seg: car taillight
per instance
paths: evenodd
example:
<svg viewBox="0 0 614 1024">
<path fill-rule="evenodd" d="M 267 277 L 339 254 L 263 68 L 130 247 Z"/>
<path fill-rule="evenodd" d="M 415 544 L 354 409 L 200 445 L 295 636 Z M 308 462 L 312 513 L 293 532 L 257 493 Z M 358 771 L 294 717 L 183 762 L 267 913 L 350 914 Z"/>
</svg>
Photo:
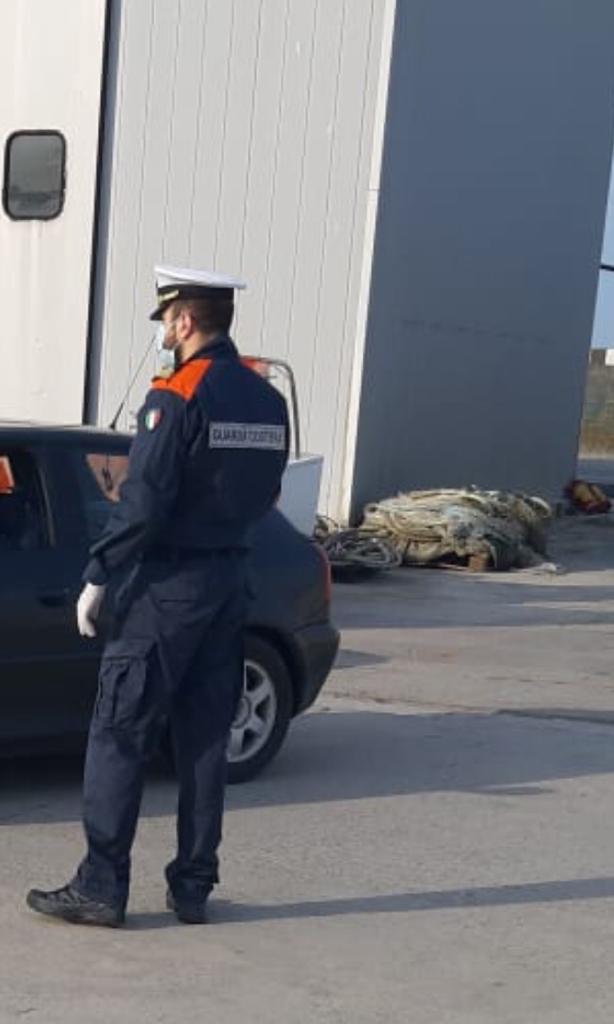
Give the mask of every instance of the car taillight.
<svg viewBox="0 0 614 1024">
<path fill-rule="evenodd" d="M 332 594 L 332 575 L 330 563 L 327 555 L 323 547 L 315 541 L 314 545 L 321 559 L 324 572 L 325 598 L 327 603 L 330 603 Z"/>
</svg>

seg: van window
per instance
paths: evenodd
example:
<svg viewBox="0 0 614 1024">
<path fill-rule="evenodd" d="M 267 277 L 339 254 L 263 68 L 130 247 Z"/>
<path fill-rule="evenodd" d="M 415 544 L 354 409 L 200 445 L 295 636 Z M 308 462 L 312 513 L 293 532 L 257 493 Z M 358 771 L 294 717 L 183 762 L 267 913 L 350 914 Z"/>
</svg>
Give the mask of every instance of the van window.
<svg viewBox="0 0 614 1024">
<path fill-rule="evenodd" d="M 62 134 L 56 131 L 24 131 L 13 133 L 8 139 L 5 147 L 3 201 L 5 212 L 13 219 L 53 219 L 61 213 L 64 204 L 65 182 L 66 144 Z"/>
<path fill-rule="evenodd" d="M 26 451 L 12 450 L 0 450 L 0 554 L 4 551 L 34 550 L 49 546 L 49 535 L 47 518 L 40 479 L 34 458 Z"/>
</svg>

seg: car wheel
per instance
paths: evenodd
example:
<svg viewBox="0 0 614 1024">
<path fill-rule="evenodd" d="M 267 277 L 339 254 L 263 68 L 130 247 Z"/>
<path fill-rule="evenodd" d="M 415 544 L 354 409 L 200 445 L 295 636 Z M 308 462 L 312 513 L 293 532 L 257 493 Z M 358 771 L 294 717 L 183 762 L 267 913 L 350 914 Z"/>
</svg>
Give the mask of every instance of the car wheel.
<svg viewBox="0 0 614 1024">
<path fill-rule="evenodd" d="M 283 742 L 292 716 L 293 694 L 291 678 L 285 661 L 271 643 L 258 636 L 247 634 L 245 642 L 244 686 L 232 727 L 228 750 L 228 782 L 235 783 L 246 781 L 256 776 L 273 758 Z"/>
</svg>

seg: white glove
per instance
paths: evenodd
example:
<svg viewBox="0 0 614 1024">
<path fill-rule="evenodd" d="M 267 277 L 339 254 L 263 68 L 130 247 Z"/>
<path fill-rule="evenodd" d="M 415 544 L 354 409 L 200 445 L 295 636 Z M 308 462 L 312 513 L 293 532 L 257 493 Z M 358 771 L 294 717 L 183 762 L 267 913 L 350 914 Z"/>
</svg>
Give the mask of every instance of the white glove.
<svg viewBox="0 0 614 1024">
<path fill-rule="evenodd" d="M 83 636 L 92 638 L 96 636 L 95 622 L 98 616 L 104 597 L 106 589 L 106 585 L 98 585 L 87 582 L 81 593 L 77 603 L 77 622 L 79 633 Z"/>
</svg>

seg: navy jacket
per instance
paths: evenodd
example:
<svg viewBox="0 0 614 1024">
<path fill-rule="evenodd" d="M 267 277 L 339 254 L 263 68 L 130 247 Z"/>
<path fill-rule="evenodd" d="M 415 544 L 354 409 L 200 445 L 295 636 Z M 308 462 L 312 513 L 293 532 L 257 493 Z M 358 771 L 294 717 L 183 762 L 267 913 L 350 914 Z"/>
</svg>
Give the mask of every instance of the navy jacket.
<svg viewBox="0 0 614 1024">
<path fill-rule="evenodd" d="M 137 418 L 137 432 L 131 447 L 127 477 L 120 489 L 120 500 L 114 508 L 101 538 L 94 544 L 83 579 L 100 584 L 157 545 L 196 550 L 247 547 L 249 527 L 271 508 L 278 496 L 289 450 L 289 426 L 286 402 L 277 390 L 242 361 L 230 337 L 220 335 L 184 363 L 168 378 L 155 378 Z"/>
</svg>

